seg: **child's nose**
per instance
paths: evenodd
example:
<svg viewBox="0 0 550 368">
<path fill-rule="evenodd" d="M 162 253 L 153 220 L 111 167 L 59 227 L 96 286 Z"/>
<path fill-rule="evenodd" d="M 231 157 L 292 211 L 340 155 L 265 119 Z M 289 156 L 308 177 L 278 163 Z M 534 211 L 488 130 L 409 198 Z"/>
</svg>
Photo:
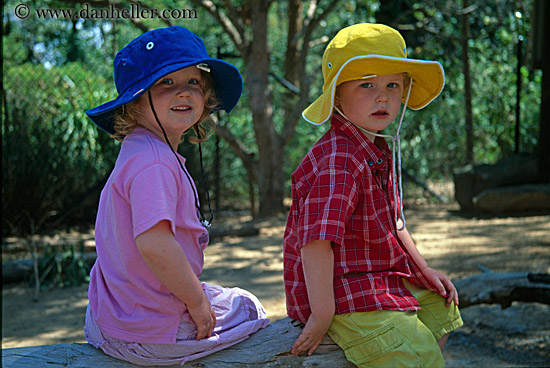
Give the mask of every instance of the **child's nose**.
<svg viewBox="0 0 550 368">
<path fill-rule="evenodd" d="M 177 93 L 178 97 L 186 97 L 191 95 L 191 86 L 187 85 L 189 84 L 183 84 L 185 85 L 181 85 L 178 89 L 178 91 Z"/>
<path fill-rule="evenodd" d="M 383 90 L 379 90 L 376 96 L 376 101 L 378 101 L 383 102 L 388 100 L 388 95 L 387 91 Z"/>
</svg>

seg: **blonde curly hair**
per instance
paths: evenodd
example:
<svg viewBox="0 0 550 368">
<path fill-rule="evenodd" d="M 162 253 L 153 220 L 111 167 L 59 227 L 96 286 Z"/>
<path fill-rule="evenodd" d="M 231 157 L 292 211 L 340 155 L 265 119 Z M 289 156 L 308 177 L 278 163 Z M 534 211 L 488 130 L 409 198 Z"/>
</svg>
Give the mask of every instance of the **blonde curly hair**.
<svg viewBox="0 0 550 368">
<path fill-rule="evenodd" d="M 214 121 L 208 119 L 213 108 L 219 105 L 219 101 L 215 93 L 213 85 L 213 81 L 210 73 L 201 70 L 203 80 L 204 102 L 204 109 L 202 114 L 198 121 L 191 127 L 195 135 L 188 138 L 191 143 L 201 143 L 208 139 L 214 133 L 216 125 Z M 115 111 L 114 120 L 114 127 L 115 133 L 110 136 L 120 142 L 135 129 L 142 114 L 137 107 L 137 100 L 122 106 Z M 183 133 L 184 136 L 190 129 Z"/>
</svg>

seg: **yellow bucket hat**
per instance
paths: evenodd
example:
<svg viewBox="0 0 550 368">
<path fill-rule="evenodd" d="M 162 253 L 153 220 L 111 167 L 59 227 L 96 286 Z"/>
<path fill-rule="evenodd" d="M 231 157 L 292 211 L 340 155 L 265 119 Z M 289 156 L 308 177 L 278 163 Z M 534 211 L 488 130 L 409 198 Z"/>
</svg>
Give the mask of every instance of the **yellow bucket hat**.
<svg viewBox="0 0 550 368">
<path fill-rule="evenodd" d="M 385 25 L 363 23 L 350 26 L 340 30 L 327 47 L 322 58 L 322 69 L 324 80 L 323 91 L 322 95 L 303 111 L 303 118 L 314 125 L 321 125 L 329 119 L 334 107 L 334 98 L 336 87 L 344 82 L 376 76 L 406 72 L 414 82 L 410 94 L 407 106 L 414 110 L 420 109 L 426 106 L 440 94 L 445 84 L 444 70 L 440 62 L 411 59 L 407 59 L 406 44 L 401 35 L 394 29 Z"/>
</svg>

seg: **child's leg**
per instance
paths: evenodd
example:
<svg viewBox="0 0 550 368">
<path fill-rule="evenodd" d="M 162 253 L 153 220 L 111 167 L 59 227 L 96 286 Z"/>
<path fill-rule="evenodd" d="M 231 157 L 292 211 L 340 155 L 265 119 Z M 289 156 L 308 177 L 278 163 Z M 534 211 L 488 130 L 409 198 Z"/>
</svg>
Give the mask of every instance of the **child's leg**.
<svg viewBox="0 0 550 368">
<path fill-rule="evenodd" d="M 266 327 L 269 321 L 266 317 L 265 310 L 258 299 L 247 291 L 237 288 L 224 288 L 220 286 L 202 283 L 203 289 L 208 298 L 216 314 L 216 327 L 212 337 L 196 341 L 197 329 L 188 314 L 182 317 L 179 324 L 175 343 L 167 344 L 139 343 L 117 339 L 103 334 L 97 325 L 88 306 L 86 315 L 85 338 L 94 346 L 109 355 L 137 365 L 153 366 L 168 365 L 182 365 L 186 362 L 202 357 L 233 345 L 245 339 L 260 328 Z"/>
<path fill-rule="evenodd" d="M 442 351 L 451 332 L 463 325 L 458 307 L 453 302 L 448 308 L 445 304 L 445 298 L 430 290 L 419 287 L 405 280 L 403 280 L 406 287 L 418 301 L 422 309 L 418 311 L 418 318 L 430 329 L 438 343 Z"/>
<path fill-rule="evenodd" d="M 265 327 L 270 322 L 266 317 L 266 312 L 260 301 L 254 295 L 247 291 L 236 287 L 232 288 L 227 288 L 217 285 L 212 285 L 202 281 L 203 289 L 209 300 L 212 307 L 216 314 L 216 326 L 212 332 L 220 335 L 240 325 L 249 323 L 250 325 L 255 326 L 255 330 Z"/>
<path fill-rule="evenodd" d="M 375 311 L 374 312 L 354 313 L 339 315 L 335 316 L 328 332 L 333 339 L 345 352 L 347 359 L 359 367 L 444 367 L 444 360 L 436 340 L 431 332 L 418 318 L 415 311 Z"/>
<path fill-rule="evenodd" d="M 444 348 L 450 335 L 450 333 L 447 333 L 437 341 L 439 347 L 442 352 Z"/>
</svg>

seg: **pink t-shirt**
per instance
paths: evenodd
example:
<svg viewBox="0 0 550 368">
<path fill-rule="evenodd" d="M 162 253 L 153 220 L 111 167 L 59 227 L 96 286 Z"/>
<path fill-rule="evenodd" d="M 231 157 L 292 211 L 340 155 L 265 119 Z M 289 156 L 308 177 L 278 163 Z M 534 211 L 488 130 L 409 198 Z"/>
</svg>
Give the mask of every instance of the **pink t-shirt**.
<svg viewBox="0 0 550 368">
<path fill-rule="evenodd" d="M 144 128 L 138 127 L 123 140 L 115 167 L 101 194 L 95 229 L 97 260 L 92 269 L 88 295 L 91 310 L 101 331 L 107 335 L 124 340 L 142 343 L 174 343 L 181 317 L 187 312 L 185 304 L 164 287 L 147 266 L 137 248 L 135 238 L 162 220 L 168 220 L 176 239 L 182 247 L 195 274 L 200 277 L 203 265 L 203 252 L 208 242 L 208 233 L 199 221 L 192 187 L 167 144 L 155 135 Z M 181 161 L 185 164 L 185 159 L 179 155 Z"/>
</svg>

